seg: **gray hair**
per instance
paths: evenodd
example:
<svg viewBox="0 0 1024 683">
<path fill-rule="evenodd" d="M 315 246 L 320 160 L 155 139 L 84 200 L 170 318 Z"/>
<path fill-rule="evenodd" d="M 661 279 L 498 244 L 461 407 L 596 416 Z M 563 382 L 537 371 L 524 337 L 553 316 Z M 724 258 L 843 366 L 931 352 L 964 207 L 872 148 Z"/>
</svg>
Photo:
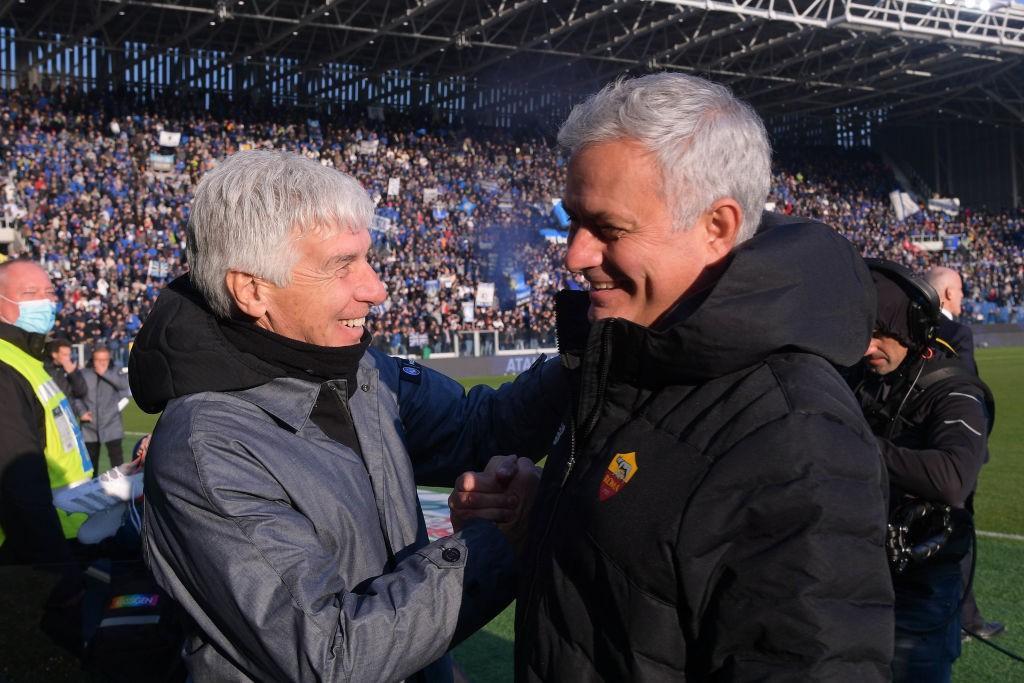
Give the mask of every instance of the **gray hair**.
<svg viewBox="0 0 1024 683">
<path fill-rule="evenodd" d="M 664 193 L 672 211 L 675 229 L 688 229 L 718 198 L 731 197 L 740 205 L 743 214 L 737 244 L 752 236 L 760 221 L 771 182 L 771 149 L 762 120 L 751 107 L 735 97 L 727 87 L 693 76 L 681 74 L 658 73 L 632 79 L 614 81 L 573 109 L 558 133 L 558 142 L 572 155 L 587 144 L 625 139 L 635 140 L 655 154 L 660 167 Z"/>
<path fill-rule="evenodd" d="M 351 176 L 294 153 L 281 151 L 254 150 L 235 153 L 203 176 L 194 193 L 188 227 L 187 252 L 192 282 L 204 296 L 214 313 L 226 317 L 230 315 L 233 301 L 225 283 L 225 275 L 231 270 L 242 271 L 283 287 L 290 282 L 291 271 L 298 257 L 291 245 L 292 238 L 306 233 L 346 229 L 356 233 L 367 228 L 373 214 L 373 205 L 365 190 Z"/>
</svg>

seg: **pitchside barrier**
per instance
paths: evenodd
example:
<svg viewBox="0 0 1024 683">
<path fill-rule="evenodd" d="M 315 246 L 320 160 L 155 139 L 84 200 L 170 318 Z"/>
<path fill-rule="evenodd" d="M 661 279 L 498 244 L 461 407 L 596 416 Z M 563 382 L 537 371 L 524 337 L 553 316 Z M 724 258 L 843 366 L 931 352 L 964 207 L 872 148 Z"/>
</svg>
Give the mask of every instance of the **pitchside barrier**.
<svg viewBox="0 0 1024 683">
<path fill-rule="evenodd" d="M 1019 324 L 987 324 L 983 325 L 970 325 L 974 335 L 975 347 L 978 348 L 1024 346 L 1024 327 Z"/>
<path fill-rule="evenodd" d="M 526 370 L 543 354 L 550 356 L 557 355 L 557 348 L 542 348 L 521 350 L 499 350 L 490 355 L 467 355 L 454 357 L 454 354 L 435 354 L 428 358 L 408 357 L 454 378 L 479 377 L 487 377 L 505 375 L 514 376 Z M 1017 324 L 986 324 L 972 326 L 976 348 L 1009 347 L 1013 346 L 1024 347 L 1024 326 Z"/>
<path fill-rule="evenodd" d="M 440 357 L 436 354 L 426 359 L 414 357 L 409 358 L 454 378 L 481 377 L 488 377 L 506 375 L 513 377 L 528 369 L 543 353 L 550 357 L 557 355 L 557 348 L 547 348 L 516 351 L 499 351 L 496 355 L 482 356 Z"/>
</svg>

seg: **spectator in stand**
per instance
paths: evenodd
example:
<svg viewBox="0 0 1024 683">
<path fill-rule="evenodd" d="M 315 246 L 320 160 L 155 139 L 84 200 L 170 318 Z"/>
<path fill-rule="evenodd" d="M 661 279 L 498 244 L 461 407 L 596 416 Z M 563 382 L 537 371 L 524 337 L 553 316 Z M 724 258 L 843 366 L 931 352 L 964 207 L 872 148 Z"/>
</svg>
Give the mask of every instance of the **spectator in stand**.
<svg viewBox="0 0 1024 683">
<path fill-rule="evenodd" d="M 76 363 L 72 360 L 71 345 L 66 339 L 58 338 L 47 343 L 48 359 L 44 361 L 44 367 L 74 407 L 79 400 L 86 398 L 87 389 L 84 378 Z M 76 417 L 80 418 L 82 416 L 76 413 Z"/>
<path fill-rule="evenodd" d="M 121 411 L 131 397 L 127 377 L 111 367 L 111 354 L 109 349 L 101 346 L 94 349 L 90 367 L 82 371 L 87 389 L 86 397 L 79 402 L 83 436 L 92 464 L 94 476 L 98 476 L 101 445 L 106 447 L 111 468 L 123 464 L 122 440 L 124 435 Z"/>
</svg>

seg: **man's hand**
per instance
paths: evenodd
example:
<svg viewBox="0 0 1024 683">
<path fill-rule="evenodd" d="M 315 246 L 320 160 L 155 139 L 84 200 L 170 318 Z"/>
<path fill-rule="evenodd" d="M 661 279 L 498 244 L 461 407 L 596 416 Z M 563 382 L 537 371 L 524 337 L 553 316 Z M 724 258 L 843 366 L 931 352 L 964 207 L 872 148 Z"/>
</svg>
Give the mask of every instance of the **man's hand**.
<svg viewBox="0 0 1024 683">
<path fill-rule="evenodd" d="M 77 364 L 69 359 L 62 362 L 62 366 L 66 374 L 71 374 L 75 372 L 77 368 Z"/>
<path fill-rule="evenodd" d="M 465 472 L 456 481 L 455 488 L 448 499 L 453 525 L 457 531 L 468 518 L 475 517 L 500 523 L 513 520 L 517 500 L 513 492 L 508 489 L 517 472 L 517 456 L 513 455 L 491 457 L 483 472 Z"/>
<path fill-rule="evenodd" d="M 80 422 L 92 422 L 93 418 L 91 411 L 87 411 L 80 416 Z"/>
<path fill-rule="evenodd" d="M 453 527 L 457 532 L 470 518 L 479 518 L 494 521 L 519 551 L 525 540 L 529 515 L 540 478 L 540 470 L 528 459 L 509 455 L 492 458 L 483 472 L 466 472 L 457 479 L 455 489 L 449 499 Z"/>
</svg>

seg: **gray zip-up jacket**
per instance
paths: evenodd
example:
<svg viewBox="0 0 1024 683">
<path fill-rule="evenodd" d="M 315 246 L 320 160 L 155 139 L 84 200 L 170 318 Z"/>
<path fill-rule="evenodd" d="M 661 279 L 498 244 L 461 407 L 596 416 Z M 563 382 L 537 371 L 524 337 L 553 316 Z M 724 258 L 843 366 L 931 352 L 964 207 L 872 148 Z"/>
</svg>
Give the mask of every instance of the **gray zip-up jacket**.
<svg viewBox="0 0 1024 683">
<path fill-rule="evenodd" d="M 240 390 L 182 393 L 180 378 L 160 370 L 181 361 L 182 352 L 199 368 L 218 359 L 223 366 L 259 367 L 256 358 L 228 352 L 225 339 L 202 319 L 158 329 L 174 290 L 164 291 L 165 304 L 132 353 L 132 385 L 145 409 L 160 407 L 150 396 L 164 391 L 179 396 L 168 402 L 155 431 L 146 463 L 144 555 L 157 580 L 186 611 L 191 621 L 184 656 L 194 681 L 339 681 L 452 680 L 446 651 L 497 615 L 513 598 L 516 563 L 510 544 L 491 522 L 478 522 L 449 537 L 429 543 L 415 485 L 451 485 L 464 470 L 481 469 L 492 455 L 510 453 L 540 457 L 551 443 L 568 390 L 556 359 L 539 364 L 499 390 L 479 386 L 467 394 L 460 384 L 434 371 L 370 350 L 364 354 L 357 372 L 358 387 L 348 402 L 363 457 L 326 436 L 309 417 L 322 385 L 293 378 L 277 378 Z M 343 401 L 347 395 L 346 379 L 326 383 Z"/>
<path fill-rule="evenodd" d="M 104 443 L 121 440 L 124 436 L 123 423 L 118 404 L 122 398 L 131 398 L 128 380 L 119 370 L 112 366 L 101 376 L 91 368 L 80 370 L 87 389 L 85 398 L 74 400 L 74 406 L 76 415 L 92 412 L 92 421 L 81 423 L 84 441 Z"/>
</svg>

